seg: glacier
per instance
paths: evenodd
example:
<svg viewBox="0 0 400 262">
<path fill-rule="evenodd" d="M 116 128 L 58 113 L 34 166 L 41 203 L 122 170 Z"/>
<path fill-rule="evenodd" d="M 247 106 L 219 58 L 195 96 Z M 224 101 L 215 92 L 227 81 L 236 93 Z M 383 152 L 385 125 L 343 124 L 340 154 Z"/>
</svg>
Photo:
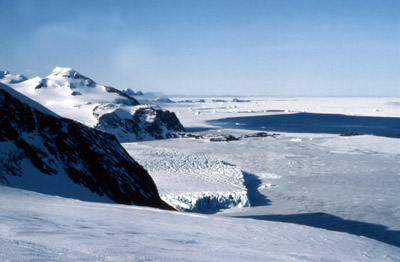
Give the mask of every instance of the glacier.
<svg viewBox="0 0 400 262">
<path fill-rule="evenodd" d="M 237 167 L 214 158 L 207 154 L 187 154 L 171 149 L 151 147 L 137 143 L 123 143 L 124 148 L 149 172 L 155 181 L 159 190 L 161 198 L 166 202 L 178 210 L 195 212 L 212 213 L 221 210 L 233 208 L 248 207 L 250 203 L 242 171 Z M 180 139 L 174 139 L 170 141 L 183 141 Z"/>
<path fill-rule="evenodd" d="M 250 203 L 246 191 L 226 192 L 209 192 L 206 191 L 197 193 L 196 192 L 183 194 L 167 194 L 161 195 L 161 199 L 176 209 L 180 211 L 186 211 L 204 213 L 214 213 L 221 210 L 235 208 L 250 207 Z"/>
</svg>

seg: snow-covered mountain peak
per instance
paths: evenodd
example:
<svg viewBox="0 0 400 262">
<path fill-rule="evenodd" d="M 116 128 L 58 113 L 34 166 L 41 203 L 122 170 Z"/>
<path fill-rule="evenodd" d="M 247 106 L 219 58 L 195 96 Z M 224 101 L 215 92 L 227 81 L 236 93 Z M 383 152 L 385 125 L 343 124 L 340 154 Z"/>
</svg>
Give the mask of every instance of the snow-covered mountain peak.
<svg viewBox="0 0 400 262">
<path fill-rule="evenodd" d="M 11 72 L 7 71 L 0 70 L 0 77 L 4 77 L 6 75 L 10 73 Z"/>
<path fill-rule="evenodd" d="M 58 77 L 75 78 L 75 79 L 82 78 L 87 78 L 85 77 L 84 77 L 75 70 L 71 68 L 67 67 L 55 67 L 52 72 L 48 77 Z"/>
<path fill-rule="evenodd" d="M 125 88 L 121 91 L 127 95 L 132 96 L 142 96 L 144 95 L 142 91 L 138 91 L 136 92 L 134 91 L 130 88 Z"/>
<path fill-rule="evenodd" d="M 43 87 L 50 86 L 65 86 L 71 89 L 79 88 L 79 87 L 83 88 L 88 87 L 93 87 L 97 84 L 93 80 L 81 74 L 75 70 L 71 68 L 67 67 L 55 67 L 51 73 L 51 74 L 46 77 L 43 82 Z"/>
<path fill-rule="evenodd" d="M 22 82 L 28 79 L 24 76 L 19 74 L 17 75 L 13 75 L 8 71 L 4 71 L 0 70 L 0 82 L 7 84 L 12 84 Z"/>
</svg>

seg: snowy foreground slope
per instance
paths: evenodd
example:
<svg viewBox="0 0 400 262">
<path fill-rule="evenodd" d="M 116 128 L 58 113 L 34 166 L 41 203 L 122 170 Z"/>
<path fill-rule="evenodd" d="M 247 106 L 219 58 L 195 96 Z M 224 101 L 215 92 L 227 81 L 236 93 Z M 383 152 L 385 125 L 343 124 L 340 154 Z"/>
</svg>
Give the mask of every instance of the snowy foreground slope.
<svg viewBox="0 0 400 262">
<path fill-rule="evenodd" d="M 199 215 L 158 210 L 149 208 L 85 202 L 40 194 L 23 190 L 0 186 L 0 261 L 9 261 L 272 261 L 290 262 L 311 261 L 351 261 L 370 262 L 400 261 L 400 249 L 370 239 L 293 224 Z"/>
<path fill-rule="evenodd" d="M 8 72 L 0 71 L 0 82 L 9 85 L 19 92 L 40 103 L 61 116 L 78 121 L 90 127 L 113 134 L 117 137 L 120 142 L 127 142 L 139 140 L 143 140 L 162 139 L 171 137 L 177 132 L 185 131 L 174 113 L 147 105 L 142 105 L 133 97 L 115 88 L 99 84 L 71 68 L 63 67 L 56 67 L 49 75 L 43 78 L 37 77 L 30 79 L 19 75 L 15 76 Z"/>
</svg>

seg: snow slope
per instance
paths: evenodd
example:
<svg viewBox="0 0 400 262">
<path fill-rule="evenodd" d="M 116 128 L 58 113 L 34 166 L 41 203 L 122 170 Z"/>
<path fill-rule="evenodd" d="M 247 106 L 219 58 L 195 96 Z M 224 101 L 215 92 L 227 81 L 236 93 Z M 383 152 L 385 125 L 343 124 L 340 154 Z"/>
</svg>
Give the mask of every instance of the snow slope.
<svg viewBox="0 0 400 262">
<path fill-rule="evenodd" d="M 56 197 L 0 186 L 0 222 L 0 261 L 163 261 L 249 261 L 294 262 L 313 261 L 317 262 L 336 261 L 389 262 L 400 261 L 400 249 L 366 238 L 308 227 L 282 223 L 233 218 L 225 218 L 157 210 L 148 208 L 84 202 Z"/>
</svg>

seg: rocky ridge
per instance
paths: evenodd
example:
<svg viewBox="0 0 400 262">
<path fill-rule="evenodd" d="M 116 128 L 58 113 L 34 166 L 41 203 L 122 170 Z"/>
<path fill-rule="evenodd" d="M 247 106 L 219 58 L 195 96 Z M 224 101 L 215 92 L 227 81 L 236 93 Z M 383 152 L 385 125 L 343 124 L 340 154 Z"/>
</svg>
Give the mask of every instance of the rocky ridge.
<svg viewBox="0 0 400 262">
<path fill-rule="evenodd" d="M 114 136 L 88 127 L 75 121 L 57 116 L 41 109 L 42 107 L 4 84 L 0 84 L 0 183 L 34 191 L 87 200 L 81 196 L 83 191 L 120 204 L 127 204 L 142 205 L 166 209 L 172 208 L 160 199 L 155 183 L 145 169 L 130 157 Z M 27 178 L 34 173 L 34 177 L 30 182 Z M 68 181 L 73 183 L 63 183 L 59 181 Z M 76 195 L 71 195 L 71 191 L 76 192 Z M 45 180 L 47 184 L 43 184 Z"/>
</svg>

